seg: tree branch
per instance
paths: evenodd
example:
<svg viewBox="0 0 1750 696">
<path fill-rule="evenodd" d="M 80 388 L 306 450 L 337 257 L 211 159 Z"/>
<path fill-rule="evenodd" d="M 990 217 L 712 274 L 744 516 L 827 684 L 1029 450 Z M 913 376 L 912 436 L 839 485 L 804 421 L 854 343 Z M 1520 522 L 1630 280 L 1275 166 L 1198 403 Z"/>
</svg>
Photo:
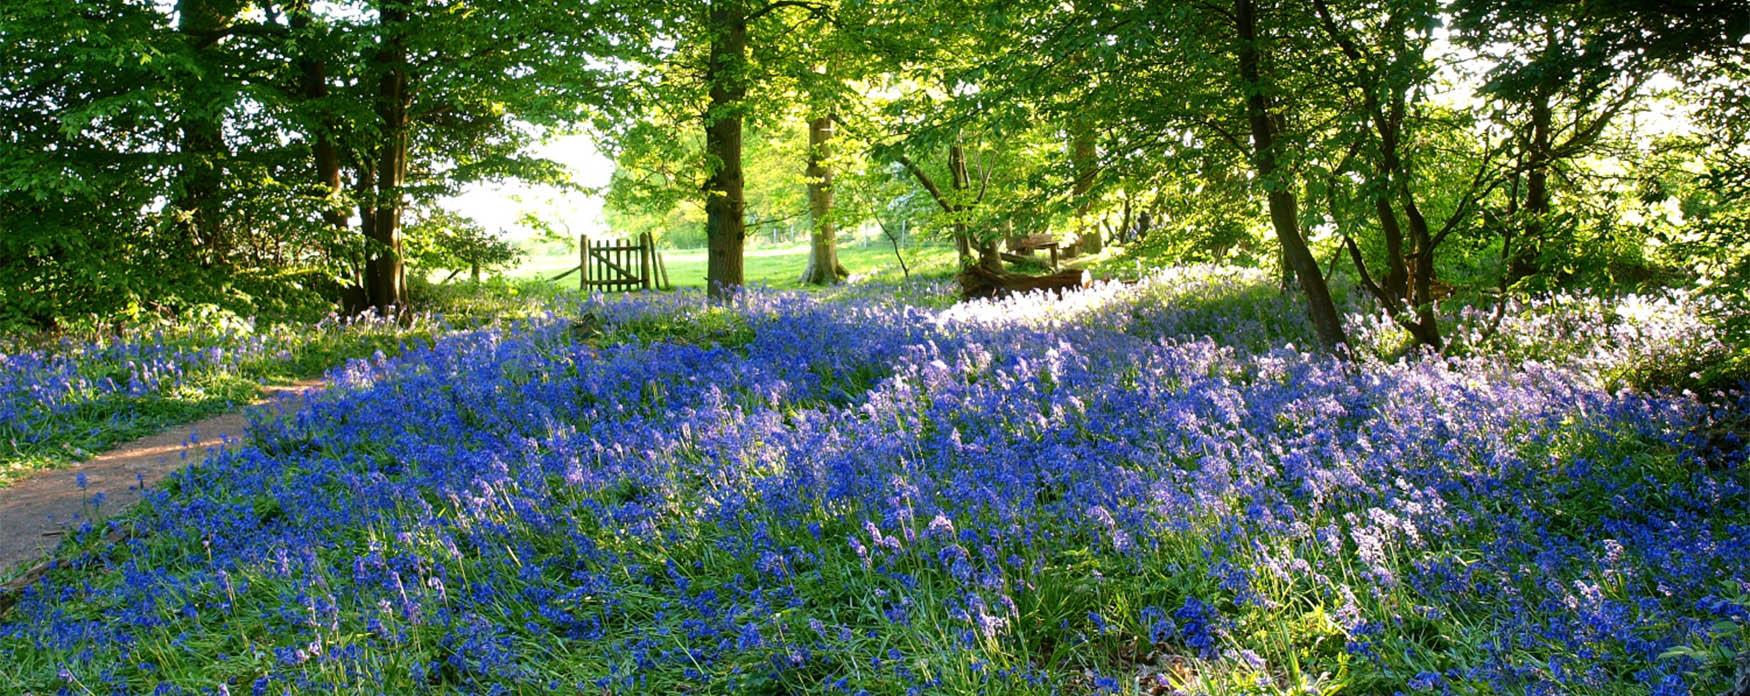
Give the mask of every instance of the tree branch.
<svg viewBox="0 0 1750 696">
<path fill-rule="evenodd" d="M 951 213 L 957 212 L 956 207 L 950 203 L 936 183 L 908 157 L 902 154 L 897 157 L 897 161 L 913 175 L 931 196 L 934 201 L 946 212 Z"/>
<path fill-rule="evenodd" d="M 766 5 L 745 16 L 743 22 L 753 22 L 768 14 L 784 8 L 798 8 L 807 10 L 810 14 L 818 17 L 825 14 L 829 8 L 825 3 L 802 0 L 777 0 Z"/>
</svg>

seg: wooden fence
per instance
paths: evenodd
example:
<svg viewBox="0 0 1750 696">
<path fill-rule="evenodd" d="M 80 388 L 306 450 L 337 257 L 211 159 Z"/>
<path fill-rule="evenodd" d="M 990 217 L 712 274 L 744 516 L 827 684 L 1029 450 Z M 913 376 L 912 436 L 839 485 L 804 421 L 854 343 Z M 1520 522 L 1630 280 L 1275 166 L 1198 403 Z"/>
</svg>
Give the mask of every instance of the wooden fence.
<svg viewBox="0 0 1750 696">
<path fill-rule="evenodd" d="M 650 234 L 644 232 L 637 239 L 603 240 L 592 240 L 586 235 L 579 238 L 580 261 L 578 266 L 552 280 L 556 281 L 581 270 L 580 287 L 581 291 L 626 292 L 655 289 L 672 290 L 665 265 Z"/>
</svg>

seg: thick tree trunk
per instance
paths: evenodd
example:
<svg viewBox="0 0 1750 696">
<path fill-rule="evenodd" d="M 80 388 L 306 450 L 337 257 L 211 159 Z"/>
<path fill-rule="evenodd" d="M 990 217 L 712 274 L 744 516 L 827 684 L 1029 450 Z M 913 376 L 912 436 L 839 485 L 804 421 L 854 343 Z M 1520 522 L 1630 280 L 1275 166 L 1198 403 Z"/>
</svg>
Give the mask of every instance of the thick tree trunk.
<svg viewBox="0 0 1750 696">
<path fill-rule="evenodd" d="M 802 283 L 822 286 L 836 284 L 847 276 L 837 256 L 836 229 L 831 217 L 834 198 L 833 183 L 834 175 L 829 165 L 831 142 L 835 134 L 835 127 L 831 116 L 822 116 L 809 121 L 809 134 L 810 148 L 806 173 L 812 226 L 810 259 L 802 278 Z"/>
<path fill-rule="evenodd" d="M 1077 119 L 1072 126 L 1070 153 L 1074 174 L 1071 196 L 1076 205 L 1076 222 L 1080 236 L 1079 249 L 1083 254 L 1096 254 L 1103 250 L 1103 240 L 1099 231 L 1087 218 L 1093 202 L 1088 199 L 1098 175 L 1097 148 L 1091 127 L 1083 119 Z"/>
<path fill-rule="evenodd" d="M 745 11 L 739 0 L 720 0 L 712 9 L 710 19 L 714 32 L 707 71 L 709 103 L 705 118 L 707 165 L 711 172 L 706 184 L 706 203 L 708 252 L 707 273 L 708 292 L 713 297 L 724 298 L 744 284 L 745 200 L 742 156 L 744 107 L 746 88 L 748 30 Z"/>
<path fill-rule="evenodd" d="M 1346 337 L 1324 279 L 1299 229 L 1298 203 L 1287 172 L 1282 171 L 1278 164 L 1274 117 L 1263 89 L 1257 10 L 1252 0 L 1235 0 L 1233 15 L 1238 32 L 1237 59 L 1253 145 L 1254 166 L 1266 191 L 1271 220 L 1280 244 L 1285 268 L 1291 269 L 1297 278 L 1307 301 L 1309 315 L 1321 344 L 1330 351 L 1346 345 Z"/>
<path fill-rule="evenodd" d="M 179 145 L 182 162 L 172 206 L 187 218 L 182 223 L 184 239 L 206 264 L 223 263 L 228 250 L 222 227 L 223 160 L 229 155 L 222 129 L 228 102 L 224 93 L 222 55 L 218 48 L 219 38 L 235 18 L 239 8 L 234 0 L 180 0 L 177 4 L 178 30 L 193 56 L 193 71 L 181 93 L 178 114 Z"/>
<path fill-rule="evenodd" d="M 402 219 L 405 206 L 404 188 L 408 153 L 410 92 L 407 56 L 404 33 L 409 18 L 405 6 L 388 2 L 380 11 L 381 42 L 376 61 L 380 72 L 376 107 L 380 130 L 375 163 L 376 203 L 372 223 L 367 229 L 374 244 L 366 265 L 365 283 L 369 303 L 377 309 L 404 308 L 407 303 L 405 272 L 402 259 Z"/>
</svg>

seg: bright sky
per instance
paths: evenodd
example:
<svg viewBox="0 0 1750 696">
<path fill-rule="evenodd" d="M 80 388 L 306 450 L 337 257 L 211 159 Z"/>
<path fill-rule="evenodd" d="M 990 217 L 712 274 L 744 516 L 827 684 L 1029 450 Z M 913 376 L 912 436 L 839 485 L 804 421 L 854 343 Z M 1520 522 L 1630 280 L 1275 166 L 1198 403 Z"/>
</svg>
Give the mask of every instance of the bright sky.
<svg viewBox="0 0 1750 696">
<path fill-rule="evenodd" d="M 561 229 L 568 228 L 574 234 L 604 235 L 607 229 L 602 213 L 603 201 L 602 195 L 558 191 L 549 187 L 533 186 L 517 181 L 474 184 L 458 195 L 441 201 L 444 208 L 472 217 L 487 228 L 514 240 L 531 236 L 531 232 L 517 222 L 527 213 L 534 213 Z M 554 160 L 567 167 L 578 184 L 585 187 L 604 190 L 614 169 L 613 162 L 601 154 L 589 134 L 557 136 L 536 150 L 534 154 Z"/>
</svg>

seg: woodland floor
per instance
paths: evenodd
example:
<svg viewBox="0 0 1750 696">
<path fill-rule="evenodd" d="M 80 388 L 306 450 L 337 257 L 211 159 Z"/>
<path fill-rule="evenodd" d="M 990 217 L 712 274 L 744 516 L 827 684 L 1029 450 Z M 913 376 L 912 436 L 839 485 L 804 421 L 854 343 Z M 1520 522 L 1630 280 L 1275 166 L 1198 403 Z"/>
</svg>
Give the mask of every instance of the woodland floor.
<svg viewBox="0 0 1750 696">
<path fill-rule="evenodd" d="M 0 537 L 53 550 L 53 564 L 12 570 L 0 600 L 0 693 L 621 693 L 1388 694 L 1392 693 L 1723 694 L 1737 681 L 1750 603 L 1750 487 L 1741 440 L 1706 436 L 1740 424 L 1750 396 L 1734 390 L 1715 401 L 1626 381 L 1719 352 L 1722 340 L 1692 297 L 1559 295 L 1444 319 L 1462 354 L 1402 354 L 1402 333 L 1354 292 L 1338 296 L 1356 353 L 1347 360 L 1301 350 L 1313 340 L 1300 305 L 1283 299 L 1270 272 L 1193 266 L 1063 294 L 954 304 L 949 283 L 857 284 L 817 294 L 755 288 L 725 304 L 696 292 L 547 297 L 512 319 L 433 333 L 395 353 L 349 360 L 290 418 L 255 409 L 228 429 L 208 422 L 136 446 L 132 466 L 112 455 L 0 493 Z M 248 433 L 179 467 L 183 441 Z M 5 513 L 47 485 L 63 507 Z M 74 520 L 100 492 L 114 517 L 89 526 Z"/>
</svg>

